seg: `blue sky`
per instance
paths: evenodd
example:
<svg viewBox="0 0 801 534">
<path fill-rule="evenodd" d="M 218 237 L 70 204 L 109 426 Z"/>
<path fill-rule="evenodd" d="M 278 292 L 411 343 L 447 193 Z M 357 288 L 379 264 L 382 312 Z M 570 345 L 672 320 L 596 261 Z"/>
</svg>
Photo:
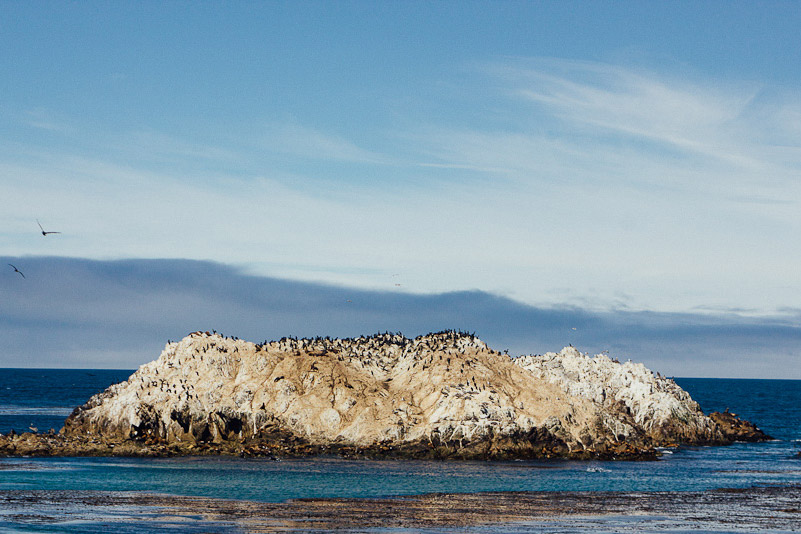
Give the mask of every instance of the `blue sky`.
<svg viewBox="0 0 801 534">
<path fill-rule="evenodd" d="M 112 276 L 119 261 L 160 260 L 179 270 L 191 260 L 228 269 L 256 285 L 281 279 L 299 291 L 298 298 L 338 288 L 369 293 L 378 304 L 388 295 L 425 301 L 446 294 L 481 294 L 529 310 L 570 310 L 638 325 L 655 314 L 688 340 L 700 337 L 676 326 L 709 321 L 750 334 L 732 359 L 742 363 L 772 328 L 797 326 L 801 299 L 801 183 L 801 6 L 796 2 L 329 2 L 244 3 L 0 2 L 0 251 L 7 263 L 39 273 L 42 265 L 76 266 L 66 260 L 104 262 Z M 477 333 L 528 353 L 559 349 L 569 338 L 513 335 L 493 321 Z M 90 301 L 59 291 L 64 315 L 94 304 L 108 316 L 127 316 L 123 304 L 98 291 Z M 622 330 L 616 344 L 641 361 L 665 344 Z M 797 361 L 801 349 L 786 349 L 767 372 L 743 365 L 725 376 L 776 375 Z M 6 304 L 0 326 L 17 324 L 11 304 L 23 280 L 9 267 L 1 282 Z M 123 358 L 127 362 L 152 360 L 151 346 L 165 331 L 141 327 L 142 345 Z M 52 303 L 34 289 L 39 338 L 64 317 L 44 312 Z M 438 318 L 418 327 L 476 329 L 443 307 Z M 708 343 L 694 374 L 714 375 L 720 368 Z M 266 306 L 262 322 L 305 328 L 302 316 L 287 324 L 276 307 Z M 367 329 L 378 324 L 361 318 L 346 326 L 334 317 L 319 330 Z M 587 350 L 614 342 L 600 333 L 581 339 Z M 97 367 L 125 367 L 98 347 Z M 169 338 L 196 329 L 190 313 Z M 37 236 L 36 218 L 61 235 Z M 27 332 L 8 327 L 23 348 Z M 68 358 L 53 366 L 85 366 Z"/>
</svg>

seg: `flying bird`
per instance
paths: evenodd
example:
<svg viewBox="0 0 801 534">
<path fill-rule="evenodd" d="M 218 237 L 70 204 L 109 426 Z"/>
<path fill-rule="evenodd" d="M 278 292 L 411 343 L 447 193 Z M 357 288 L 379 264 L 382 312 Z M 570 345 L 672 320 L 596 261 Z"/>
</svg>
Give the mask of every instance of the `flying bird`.
<svg viewBox="0 0 801 534">
<path fill-rule="evenodd" d="M 7 264 L 10 266 L 14 269 L 14 271 L 18 273 L 24 278 L 25 278 L 25 275 L 15 266 L 11 264 Z"/>
<path fill-rule="evenodd" d="M 37 223 L 40 229 L 43 236 L 47 236 L 49 234 L 59 234 L 62 232 L 54 231 L 45 231 L 40 223 L 37 218 Z"/>
</svg>

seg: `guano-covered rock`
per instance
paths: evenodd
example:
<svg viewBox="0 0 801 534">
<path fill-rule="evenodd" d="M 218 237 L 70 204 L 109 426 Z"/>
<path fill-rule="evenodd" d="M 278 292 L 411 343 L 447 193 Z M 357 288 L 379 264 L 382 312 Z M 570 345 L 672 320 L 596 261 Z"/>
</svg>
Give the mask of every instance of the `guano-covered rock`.
<svg viewBox="0 0 801 534">
<path fill-rule="evenodd" d="M 475 336 L 449 331 L 408 339 L 396 333 L 349 339 L 288 339 L 257 344 L 205 332 L 195 332 L 178 342 L 168 344 L 158 359 L 140 367 L 127 381 L 112 386 L 72 412 L 60 435 L 74 442 L 95 441 L 112 454 L 171 454 L 234 453 L 253 455 L 327 454 L 443 458 L 537 458 L 541 457 L 620 458 L 654 457 L 656 448 L 684 443 L 723 444 L 738 438 L 729 431 L 738 425 L 708 418 L 688 394 L 671 380 L 652 373 L 641 364 L 618 363 L 603 355 L 590 357 L 570 347 L 558 353 L 512 358 L 493 350 Z"/>
</svg>

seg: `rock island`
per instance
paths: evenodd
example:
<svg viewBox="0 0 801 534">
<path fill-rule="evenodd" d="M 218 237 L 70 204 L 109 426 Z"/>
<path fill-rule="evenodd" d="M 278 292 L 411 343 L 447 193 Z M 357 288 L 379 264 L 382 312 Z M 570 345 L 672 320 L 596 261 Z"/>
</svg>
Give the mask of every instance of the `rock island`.
<svg viewBox="0 0 801 534">
<path fill-rule="evenodd" d="M 157 360 L 143 365 L 124 382 L 113 385 L 74 410 L 59 433 L 0 436 L 0 455 L 183 455 L 228 454 L 272 457 L 326 454 L 350 457 L 391 457 L 479 459 L 546 458 L 621 459 L 656 458 L 659 448 L 688 444 L 726 444 L 736 440 L 761 440 L 769 438 L 753 425 L 729 413 L 704 414 L 697 403 L 672 380 L 653 373 L 642 364 L 616 361 L 603 354 L 591 357 L 569 346 L 560 352 L 514 358 L 492 349 L 473 334 L 449 331 L 411 338 L 389 333 L 346 339 L 316 338 L 253 343 L 215 333 L 195 332 L 177 342 L 168 343 Z"/>
</svg>

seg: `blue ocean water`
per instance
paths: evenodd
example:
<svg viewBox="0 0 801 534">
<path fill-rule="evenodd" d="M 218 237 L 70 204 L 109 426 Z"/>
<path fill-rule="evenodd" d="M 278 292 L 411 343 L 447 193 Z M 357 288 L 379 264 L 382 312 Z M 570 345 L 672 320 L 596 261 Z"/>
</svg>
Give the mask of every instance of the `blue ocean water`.
<svg viewBox="0 0 801 534">
<path fill-rule="evenodd" d="M 109 385 L 126 380 L 134 371 L 128 370 L 76 370 L 54 369 L 0 369 L 0 433 L 6 434 L 12 429 L 19 433 L 29 431 L 29 427 L 33 426 L 41 432 L 46 432 L 51 428 L 57 431 L 63 426 L 63 422 L 76 406 L 82 405 L 93 395 L 106 389 Z"/>
<path fill-rule="evenodd" d="M 801 484 L 801 409 L 801 381 L 705 379 L 685 378 L 675 380 L 697 400 L 705 411 L 728 409 L 756 423 L 776 440 L 757 444 L 738 443 L 724 447 L 685 447 L 669 451 L 658 461 L 640 462 L 533 461 L 511 462 L 363 461 L 324 458 L 272 461 L 264 459 L 214 458 L 0 458 L 0 492 L 12 490 L 129 491 L 275 502 L 298 498 L 349 497 L 374 498 L 440 492 L 531 491 L 681 491 L 747 487 L 768 484 Z M 0 369 L 0 433 L 25 431 L 29 426 L 58 429 L 72 408 L 107 386 L 128 377 L 131 371 L 41 370 Z M 51 525 L 43 530 L 31 530 L 29 524 L 24 530 L 39 532 L 67 532 Z"/>
</svg>

